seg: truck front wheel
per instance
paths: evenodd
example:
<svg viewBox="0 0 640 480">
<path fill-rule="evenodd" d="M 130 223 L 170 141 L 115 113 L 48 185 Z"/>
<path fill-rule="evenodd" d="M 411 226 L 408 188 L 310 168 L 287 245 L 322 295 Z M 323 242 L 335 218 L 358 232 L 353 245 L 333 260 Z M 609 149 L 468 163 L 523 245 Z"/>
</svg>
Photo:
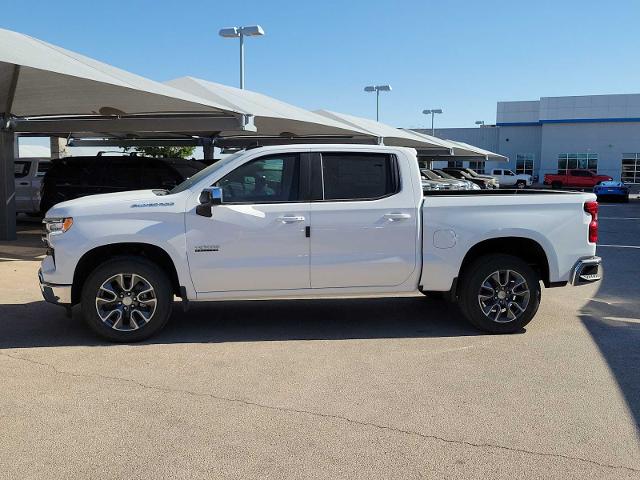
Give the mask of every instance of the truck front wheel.
<svg viewBox="0 0 640 480">
<path fill-rule="evenodd" d="M 83 318 L 94 331 L 107 340 L 119 342 L 136 342 L 148 338 L 164 327 L 171 313 L 173 300 L 172 288 L 166 274 L 154 264 L 144 258 L 133 256 L 122 256 L 107 261 L 99 266 L 90 274 L 83 287 L 81 301 L 81 307 Z"/>
<path fill-rule="evenodd" d="M 513 333 L 519 331 L 532 320 L 538 309 L 541 296 L 540 279 L 538 274 L 525 262 L 519 258 L 509 255 L 493 254 L 480 257 L 465 269 L 459 293 L 459 305 L 463 314 L 473 325 L 482 330 L 493 333 Z"/>
</svg>

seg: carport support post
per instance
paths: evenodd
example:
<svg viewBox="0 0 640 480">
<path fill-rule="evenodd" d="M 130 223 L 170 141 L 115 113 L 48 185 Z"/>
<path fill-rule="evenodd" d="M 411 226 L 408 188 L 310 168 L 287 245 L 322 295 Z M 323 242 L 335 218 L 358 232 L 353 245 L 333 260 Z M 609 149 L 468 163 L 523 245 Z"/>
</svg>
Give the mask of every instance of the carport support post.
<svg viewBox="0 0 640 480">
<path fill-rule="evenodd" d="M 14 160 L 17 155 L 18 149 L 18 144 L 17 137 L 13 131 L 0 128 L 0 240 L 16 240 L 16 215 L 15 192 L 14 165 Z"/>
</svg>

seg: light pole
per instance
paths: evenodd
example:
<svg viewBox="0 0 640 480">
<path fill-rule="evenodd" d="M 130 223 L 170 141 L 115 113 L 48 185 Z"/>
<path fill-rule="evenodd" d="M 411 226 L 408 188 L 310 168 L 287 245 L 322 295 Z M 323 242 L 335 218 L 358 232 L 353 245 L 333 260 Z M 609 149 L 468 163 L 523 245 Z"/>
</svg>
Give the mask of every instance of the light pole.
<svg viewBox="0 0 640 480">
<path fill-rule="evenodd" d="M 379 121 L 379 92 L 382 91 L 388 92 L 392 90 L 391 86 L 389 85 L 376 85 L 374 86 L 366 86 L 364 89 L 365 92 L 376 92 L 376 121 Z"/>
<path fill-rule="evenodd" d="M 244 90 L 244 36 L 261 36 L 265 33 L 261 26 L 257 25 L 251 26 L 222 28 L 219 32 L 219 36 L 226 38 L 240 38 L 240 88 Z"/>
<path fill-rule="evenodd" d="M 481 120 L 477 120 L 479 121 L 475 121 L 475 124 L 481 127 L 485 125 L 485 121 Z"/>
<path fill-rule="evenodd" d="M 441 114 L 443 113 L 442 109 L 427 109 L 422 111 L 422 113 L 427 115 L 431 114 L 431 124 L 432 136 L 435 136 L 434 123 L 434 118 L 435 114 Z"/>
</svg>

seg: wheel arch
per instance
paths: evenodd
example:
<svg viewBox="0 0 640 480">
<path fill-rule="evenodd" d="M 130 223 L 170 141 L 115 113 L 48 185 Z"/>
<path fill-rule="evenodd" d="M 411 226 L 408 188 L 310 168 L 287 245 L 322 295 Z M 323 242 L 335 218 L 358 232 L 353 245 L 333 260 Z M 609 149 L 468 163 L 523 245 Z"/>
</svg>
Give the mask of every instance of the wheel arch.
<svg viewBox="0 0 640 480">
<path fill-rule="evenodd" d="M 541 244 L 537 241 L 527 237 L 510 236 L 504 237 L 486 239 L 477 243 L 466 252 L 460 268 L 460 275 L 463 275 L 466 267 L 478 258 L 485 255 L 492 254 L 503 254 L 515 256 L 527 262 L 539 275 L 545 286 L 549 287 L 551 283 L 550 278 L 550 266 L 547 254 Z"/>
<path fill-rule="evenodd" d="M 76 304 L 80 302 L 82 287 L 90 274 L 101 264 L 108 260 L 118 256 L 136 256 L 148 259 L 162 269 L 167 275 L 170 281 L 173 291 L 175 295 L 181 296 L 181 287 L 177 271 L 173 260 L 167 251 L 156 245 L 140 242 L 124 242 L 98 246 L 84 253 L 78 262 L 74 271 L 71 296 L 72 304 Z"/>
</svg>

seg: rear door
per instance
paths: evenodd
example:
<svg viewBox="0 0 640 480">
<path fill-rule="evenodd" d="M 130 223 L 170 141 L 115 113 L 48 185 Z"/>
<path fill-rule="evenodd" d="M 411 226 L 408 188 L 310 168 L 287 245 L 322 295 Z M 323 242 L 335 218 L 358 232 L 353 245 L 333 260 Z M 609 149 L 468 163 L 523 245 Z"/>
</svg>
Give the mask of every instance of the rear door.
<svg viewBox="0 0 640 480">
<path fill-rule="evenodd" d="M 395 155 L 382 153 L 344 152 L 326 152 L 314 154 L 312 162 L 312 188 L 310 248 L 311 288 L 396 286 L 407 280 L 415 268 L 416 258 L 417 212 L 410 182 L 402 182 L 400 177 L 399 160 Z"/>
</svg>

